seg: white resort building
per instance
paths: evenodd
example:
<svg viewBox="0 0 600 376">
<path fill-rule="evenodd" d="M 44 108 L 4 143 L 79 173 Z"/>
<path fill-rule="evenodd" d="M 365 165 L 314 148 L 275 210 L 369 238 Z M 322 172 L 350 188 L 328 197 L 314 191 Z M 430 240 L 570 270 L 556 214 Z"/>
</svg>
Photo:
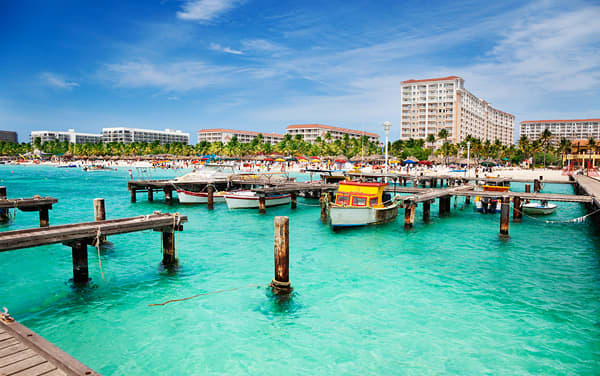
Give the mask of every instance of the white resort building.
<svg viewBox="0 0 600 376">
<path fill-rule="evenodd" d="M 331 134 L 331 141 L 339 140 L 343 139 L 344 135 L 347 135 L 351 138 L 359 138 L 365 136 L 372 142 L 379 142 L 379 135 L 374 133 L 337 127 L 319 124 L 302 124 L 300 125 L 289 125 L 286 129 L 286 133 L 294 137 L 301 134 L 304 140 L 305 141 L 312 143 L 319 137 L 324 140 L 327 133 Z"/>
<path fill-rule="evenodd" d="M 66 141 L 70 143 L 78 144 L 93 143 L 97 143 L 102 142 L 102 134 L 96 134 L 76 132 L 74 129 L 70 129 L 67 131 L 32 131 L 30 135 L 30 140 L 32 145 L 38 137 L 41 141 L 41 143 L 54 141 L 56 140 L 61 141 Z"/>
<path fill-rule="evenodd" d="M 541 134 L 545 129 L 549 129 L 552 134 L 552 142 L 556 144 L 562 137 L 572 141 L 577 140 L 586 140 L 590 138 L 600 139 L 600 119 L 575 119 L 571 120 L 533 120 L 520 122 L 520 136 L 527 136 L 531 141 L 539 138 Z"/>
<path fill-rule="evenodd" d="M 184 133 L 179 130 L 165 129 L 165 131 L 144 129 L 119 127 L 113 128 L 102 128 L 102 138 L 104 143 L 113 142 L 129 143 L 136 142 L 142 142 L 151 143 L 157 140 L 160 144 L 164 144 L 177 142 L 187 144 L 189 144 L 189 133 Z"/>
<path fill-rule="evenodd" d="M 215 129 L 203 129 L 198 131 L 198 142 L 206 141 L 209 142 L 221 142 L 225 144 L 228 143 L 235 135 L 239 143 L 249 143 L 260 134 L 262 134 L 264 143 L 268 143 L 273 145 L 283 140 L 284 135 L 273 133 L 267 133 L 248 131 L 217 128 Z"/>
<path fill-rule="evenodd" d="M 437 137 L 438 133 L 444 128 L 448 133 L 448 140 L 455 143 L 463 141 L 468 135 L 493 142 L 498 139 L 504 144 L 514 144 L 514 131 L 515 119 L 514 115 L 495 109 L 487 102 L 468 91 L 464 87 L 464 80 L 457 76 L 448 76 L 450 77 L 416 80 L 412 79 L 402 82 L 402 101 L 401 138 L 405 140 L 410 138 L 423 139 L 431 134 Z"/>
</svg>

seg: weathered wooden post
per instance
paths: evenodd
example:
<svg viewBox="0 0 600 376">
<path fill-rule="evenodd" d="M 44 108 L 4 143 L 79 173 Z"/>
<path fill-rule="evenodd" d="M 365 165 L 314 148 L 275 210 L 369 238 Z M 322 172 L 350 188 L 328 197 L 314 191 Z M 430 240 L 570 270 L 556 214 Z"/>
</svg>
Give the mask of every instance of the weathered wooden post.
<svg viewBox="0 0 600 376">
<path fill-rule="evenodd" d="M 414 224 L 414 218 L 416 205 L 412 203 L 409 203 L 405 208 L 405 216 L 404 227 L 407 229 L 412 228 Z"/>
<path fill-rule="evenodd" d="M 175 238 L 173 229 L 163 229 L 162 234 L 162 244 L 163 262 L 162 260 L 164 266 L 169 266 L 173 265 L 177 263 L 175 252 Z"/>
<path fill-rule="evenodd" d="M 9 221 L 9 217 L 8 212 L 9 214 L 9 209 L 5 208 L 0 208 L 0 223 L 3 223 Z M 0 200 L 5 200 L 7 197 L 7 190 L 5 186 L 0 186 Z"/>
<path fill-rule="evenodd" d="M 106 219 L 105 216 L 105 202 L 104 198 L 97 198 L 93 200 L 94 208 L 94 215 L 95 221 L 103 221 Z M 102 235 L 101 235 L 99 239 L 98 238 L 100 245 L 106 243 L 106 236 Z"/>
<path fill-rule="evenodd" d="M 405 186 L 406 188 L 407 184 L 407 178 L 404 177 L 402 178 L 403 186 Z"/>
<path fill-rule="evenodd" d="M 153 190 L 152 188 L 148 188 L 148 192 L 147 190 L 148 196 L 148 200 L 149 202 L 153 202 Z"/>
<path fill-rule="evenodd" d="M 321 211 L 320 218 L 323 223 L 326 223 L 328 220 L 328 213 L 327 209 L 328 205 L 328 194 L 326 193 L 322 193 L 320 200 Z"/>
<path fill-rule="evenodd" d="M 438 200 L 439 210 L 439 215 L 442 216 L 445 214 L 446 214 L 446 209 L 445 198 L 443 195 L 441 198 L 440 196 Z"/>
<path fill-rule="evenodd" d="M 514 197 L 513 198 L 513 222 L 521 222 L 522 218 L 522 212 L 521 201 L 520 197 L 516 196 Z"/>
<path fill-rule="evenodd" d="M 423 219 L 424 223 L 429 223 L 430 221 L 430 209 L 431 201 L 427 200 L 423 202 Z"/>
<path fill-rule="evenodd" d="M 456 209 L 458 205 L 458 196 L 454 196 L 454 208 Z"/>
<path fill-rule="evenodd" d="M 525 187 L 525 191 L 526 193 L 530 193 L 531 191 L 531 186 L 530 184 L 526 184 Z"/>
<path fill-rule="evenodd" d="M 265 214 L 266 212 L 266 198 L 264 194 L 260 194 L 259 199 L 259 213 L 261 214 Z"/>
<path fill-rule="evenodd" d="M 270 284 L 275 294 L 289 294 L 292 290 L 291 284 L 289 278 L 289 218 L 285 216 L 276 216 L 274 219 L 274 254 L 275 276 Z"/>
<path fill-rule="evenodd" d="M 509 232 L 509 224 L 510 204 L 510 200 L 509 196 L 503 196 L 502 199 L 501 209 L 500 228 L 500 235 L 503 236 L 508 236 Z"/>
<path fill-rule="evenodd" d="M 533 190 L 534 188 L 534 193 L 536 193 L 540 192 L 541 188 L 540 183 L 538 179 L 534 179 L 534 183 Z"/>
<path fill-rule="evenodd" d="M 136 191 L 133 187 L 130 192 L 131 194 L 131 203 L 136 203 Z"/>
<path fill-rule="evenodd" d="M 164 189 L 165 199 L 165 203 L 170 204 L 172 199 L 172 188 L 170 187 L 165 187 Z"/>
<path fill-rule="evenodd" d="M 466 195 L 465 199 L 465 203 L 466 205 L 470 205 L 471 201 L 470 203 L 470 196 L 468 195 Z"/>
<path fill-rule="evenodd" d="M 291 195 L 291 209 L 296 209 L 297 207 L 297 196 L 296 192 L 292 192 Z"/>
<path fill-rule="evenodd" d="M 39 213 L 40 227 L 48 227 L 49 225 L 49 212 L 48 214 L 49 207 L 47 206 L 43 206 L 39 207 Z"/>
<path fill-rule="evenodd" d="M 73 278 L 74 284 L 86 284 L 89 280 L 88 263 L 87 244 L 87 240 L 80 240 L 67 244 L 72 247 Z"/>
<path fill-rule="evenodd" d="M 214 187 L 211 183 L 207 188 L 207 206 L 208 210 L 213 210 L 214 208 Z"/>
</svg>

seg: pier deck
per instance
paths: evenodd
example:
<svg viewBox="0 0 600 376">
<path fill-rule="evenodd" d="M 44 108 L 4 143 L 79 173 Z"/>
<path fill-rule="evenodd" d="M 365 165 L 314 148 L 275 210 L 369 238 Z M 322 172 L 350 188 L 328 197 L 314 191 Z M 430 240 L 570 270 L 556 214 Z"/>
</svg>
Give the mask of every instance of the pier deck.
<svg viewBox="0 0 600 376">
<path fill-rule="evenodd" d="M 152 229 L 160 230 L 164 228 L 173 228 L 175 223 L 180 224 L 187 222 L 187 216 L 182 216 L 177 214 L 163 213 L 156 213 L 151 215 L 125 218 L 112 220 L 89 222 L 30 229 L 0 232 L 0 252 L 24 248 L 33 247 L 57 243 L 63 243 L 85 239 L 93 239 L 97 237 L 99 232 L 102 236 L 121 234 Z"/>
<path fill-rule="evenodd" d="M 0 208 L 16 208 L 23 211 L 39 211 L 39 207 L 50 207 L 58 202 L 58 199 L 51 197 L 40 197 L 38 198 L 28 198 L 6 199 L 0 199 Z"/>
<path fill-rule="evenodd" d="M 582 175 L 574 175 L 573 177 L 576 183 L 579 190 L 589 195 L 593 198 L 592 202 L 596 208 L 600 208 L 600 181 L 591 177 L 586 176 Z"/>
<path fill-rule="evenodd" d="M 83 364 L 36 333 L 16 321 L 6 322 L 0 320 L 0 375 L 23 376 L 36 376 L 40 375 L 51 376 L 78 375 L 99 376 L 98 373 Z"/>
</svg>

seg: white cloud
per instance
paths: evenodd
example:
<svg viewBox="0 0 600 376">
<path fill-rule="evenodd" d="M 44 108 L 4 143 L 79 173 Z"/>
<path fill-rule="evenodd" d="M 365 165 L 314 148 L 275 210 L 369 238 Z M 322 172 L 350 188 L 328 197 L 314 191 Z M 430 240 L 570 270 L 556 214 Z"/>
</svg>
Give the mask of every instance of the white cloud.
<svg viewBox="0 0 600 376">
<path fill-rule="evenodd" d="M 239 55 L 243 55 L 244 53 L 243 51 L 239 50 L 235 50 L 229 47 L 223 47 L 219 44 L 215 43 L 210 43 L 210 49 L 213 50 L 227 53 L 232 54 Z"/>
<path fill-rule="evenodd" d="M 239 1 L 234 0 L 187 0 L 183 6 L 182 5 L 183 10 L 177 12 L 177 17 L 184 20 L 192 20 L 202 22 L 207 22 L 232 9 Z"/>
<path fill-rule="evenodd" d="M 283 52 L 289 50 L 283 46 L 264 39 L 250 39 L 248 40 L 243 40 L 241 43 L 244 50 L 248 50 L 262 52 L 278 53 Z"/>
<path fill-rule="evenodd" d="M 101 79 L 108 81 L 119 87 L 130 88 L 157 88 L 164 91 L 185 91 L 226 83 L 228 78 L 235 69 L 207 64 L 199 61 L 184 61 L 182 62 L 158 64 L 143 62 L 129 62 L 106 65 L 99 75 Z"/>
<path fill-rule="evenodd" d="M 43 80 L 45 84 L 55 88 L 71 90 L 74 87 L 78 87 L 79 83 L 73 81 L 67 80 L 62 76 L 57 74 L 48 72 L 43 72 L 40 76 L 42 80 Z"/>
</svg>

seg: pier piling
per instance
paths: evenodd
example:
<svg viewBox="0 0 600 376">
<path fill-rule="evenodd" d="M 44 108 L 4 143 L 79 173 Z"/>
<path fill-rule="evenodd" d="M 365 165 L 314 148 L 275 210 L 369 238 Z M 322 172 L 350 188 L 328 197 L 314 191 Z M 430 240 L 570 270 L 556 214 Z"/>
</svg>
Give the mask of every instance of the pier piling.
<svg viewBox="0 0 600 376">
<path fill-rule="evenodd" d="M 0 208 L 0 223 L 4 223 L 9 221 L 9 214 L 8 216 L 9 210 L 6 208 Z M 7 190 L 5 186 L 0 186 L 0 199 L 6 199 L 7 197 Z"/>
<path fill-rule="evenodd" d="M 149 188 L 147 192 L 148 194 L 148 200 L 149 202 L 153 202 L 153 190 Z"/>
<path fill-rule="evenodd" d="M 534 179 L 534 193 L 536 193 L 540 192 L 541 188 L 541 185 L 539 180 L 538 179 Z"/>
<path fill-rule="evenodd" d="M 516 196 L 514 197 L 513 198 L 513 222 L 521 222 L 522 218 L 522 208 L 521 201 L 520 197 Z"/>
<path fill-rule="evenodd" d="M 296 209 L 297 207 L 297 194 L 294 192 L 292 192 L 291 195 L 291 209 Z"/>
<path fill-rule="evenodd" d="M 87 247 L 88 243 L 87 240 L 78 240 L 73 242 L 68 243 L 66 244 L 72 247 L 73 278 L 74 284 L 87 284 L 89 280 Z"/>
<path fill-rule="evenodd" d="M 49 214 L 48 212 L 49 208 L 48 206 L 44 206 L 39 208 L 39 213 L 40 227 L 48 227 L 49 225 Z"/>
<path fill-rule="evenodd" d="M 103 221 L 106 219 L 105 214 L 105 202 L 104 198 L 97 198 L 93 200 L 94 206 L 94 213 L 95 221 Z M 100 245 L 106 243 L 106 236 L 102 235 L 101 235 L 99 240 L 100 244 Z"/>
<path fill-rule="evenodd" d="M 173 265 L 177 263 L 175 252 L 175 238 L 173 230 L 162 230 L 162 244 L 163 262 L 162 260 L 164 266 L 169 266 Z"/>
<path fill-rule="evenodd" d="M 531 191 L 531 186 L 530 184 L 526 184 L 525 187 L 525 193 L 530 193 Z"/>
<path fill-rule="evenodd" d="M 423 202 L 423 222 L 425 223 L 429 223 L 430 221 L 430 209 L 431 201 L 428 200 Z"/>
<path fill-rule="evenodd" d="M 509 234 L 509 224 L 510 202 L 510 198 L 507 196 L 503 196 L 502 199 L 501 207 L 500 226 L 500 235 L 502 236 L 506 236 L 506 238 Z"/>
<path fill-rule="evenodd" d="M 264 195 L 260 195 L 259 198 L 259 213 L 261 214 L 265 214 L 266 212 L 266 199 Z"/>
<path fill-rule="evenodd" d="M 165 198 L 165 203 L 170 204 L 172 200 L 172 188 L 170 187 L 166 187 L 164 188 Z"/>
<path fill-rule="evenodd" d="M 131 195 L 131 203 L 136 203 L 136 191 L 135 189 L 131 189 L 130 193 Z"/>
<path fill-rule="evenodd" d="M 326 193 L 322 193 L 320 200 L 321 211 L 320 218 L 323 223 L 326 223 L 328 219 L 328 214 L 327 210 L 328 202 L 327 204 L 328 198 L 328 194 Z"/>
<path fill-rule="evenodd" d="M 214 187 L 212 184 L 207 186 L 207 206 L 208 210 L 213 210 L 214 208 Z"/>
<path fill-rule="evenodd" d="M 274 219 L 274 254 L 275 276 L 270 284 L 275 294 L 289 294 L 292 290 L 291 284 L 289 278 L 289 218 L 286 216 L 276 216 Z"/>
<path fill-rule="evenodd" d="M 466 196 L 465 199 L 465 205 L 470 205 L 471 201 L 470 202 L 471 197 L 470 196 Z"/>
<path fill-rule="evenodd" d="M 408 229 L 412 228 L 414 224 L 414 220 L 415 212 L 416 205 L 411 203 L 406 206 L 405 211 L 405 215 L 404 226 L 407 230 Z"/>
</svg>

